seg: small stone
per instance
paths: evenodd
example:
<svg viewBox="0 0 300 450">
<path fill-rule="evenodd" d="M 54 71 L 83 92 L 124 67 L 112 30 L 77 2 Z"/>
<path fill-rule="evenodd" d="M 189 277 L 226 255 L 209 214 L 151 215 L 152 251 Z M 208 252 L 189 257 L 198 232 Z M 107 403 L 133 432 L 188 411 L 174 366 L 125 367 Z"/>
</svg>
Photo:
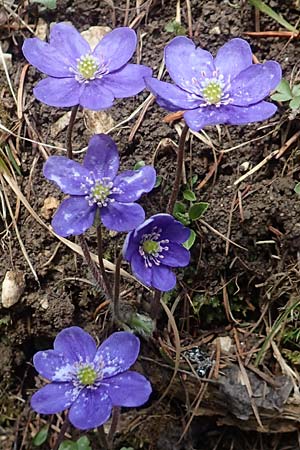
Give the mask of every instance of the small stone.
<svg viewBox="0 0 300 450">
<path fill-rule="evenodd" d="M 19 271 L 13 271 L 11 270 L 6 272 L 2 285 L 2 295 L 1 300 L 3 308 L 9 308 L 15 304 L 19 301 L 24 291 L 25 287 L 25 277 L 23 272 Z"/>
<path fill-rule="evenodd" d="M 42 217 L 48 220 L 52 217 L 53 213 L 54 210 L 57 209 L 58 206 L 60 202 L 59 201 L 59 200 L 54 197 L 47 197 L 44 201 L 43 207 L 41 209 L 41 213 Z"/>
<path fill-rule="evenodd" d="M 12 65 L 12 55 L 9 53 L 2 53 L 3 57 L 3 60 L 1 56 L 0 59 L 0 70 L 2 71 L 6 70 L 4 69 L 6 65 L 6 67 L 8 70 L 11 69 Z"/>
<path fill-rule="evenodd" d="M 99 42 L 105 35 L 111 31 L 111 28 L 107 26 L 93 26 L 86 30 L 82 32 L 81 33 L 82 37 L 88 42 L 91 47 L 92 51 L 96 47 Z"/>
<path fill-rule="evenodd" d="M 36 30 L 36 37 L 42 40 L 46 40 L 47 32 L 48 28 L 48 24 L 47 23 L 44 19 L 40 18 L 39 18 L 37 23 Z"/>
</svg>

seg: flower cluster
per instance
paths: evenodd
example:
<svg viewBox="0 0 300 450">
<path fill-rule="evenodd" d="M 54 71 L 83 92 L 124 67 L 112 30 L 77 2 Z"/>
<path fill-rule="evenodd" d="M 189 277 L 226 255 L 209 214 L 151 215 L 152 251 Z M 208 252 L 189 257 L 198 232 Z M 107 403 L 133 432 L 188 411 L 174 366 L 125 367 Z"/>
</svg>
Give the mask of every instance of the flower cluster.
<svg viewBox="0 0 300 450">
<path fill-rule="evenodd" d="M 269 61 L 263 64 L 252 64 L 252 53 L 249 44 L 244 40 L 237 38 L 231 40 L 219 49 L 215 59 L 209 52 L 199 48 L 195 48 L 193 41 L 185 37 L 176 37 L 165 47 L 165 63 L 170 76 L 176 85 L 160 81 L 154 78 L 146 78 L 146 85 L 157 98 L 158 104 L 170 111 L 184 110 L 184 118 L 188 126 L 193 130 L 197 131 L 208 125 L 226 124 L 239 125 L 264 120 L 272 116 L 276 111 L 276 105 L 262 100 L 279 84 L 281 77 L 281 67 L 276 61 Z"/>
<path fill-rule="evenodd" d="M 64 107 L 79 105 L 92 110 L 102 110 L 112 106 L 115 98 L 124 98 L 137 94 L 145 88 L 144 76 L 151 77 L 152 70 L 144 65 L 127 64 L 135 51 L 137 38 L 135 33 L 132 29 L 125 27 L 118 28 L 107 34 L 92 51 L 88 43 L 73 26 L 63 23 L 58 23 L 53 26 L 50 33 L 50 42 L 47 43 L 37 38 L 26 39 L 23 46 L 23 54 L 30 63 L 48 76 L 48 77 L 40 81 L 34 89 L 34 94 L 37 99 L 51 106 Z"/>
<path fill-rule="evenodd" d="M 153 189 L 156 179 L 156 173 L 153 167 L 145 166 L 137 170 L 126 171 L 117 176 L 119 161 L 119 155 L 117 147 L 113 140 L 108 136 L 103 134 L 97 134 L 90 139 L 87 152 L 82 165 L 66 157 L 60 156 L 50 156 L 44 166 L 44 176 L 57 184 L 63 192 L 71 196 L 62 202 L 52 221 L 52 225 L 56 233 L 62 236 L 77 235 L 84 233 L 94 222 L 97 211 L 101 220 L 106 227 L 115 231 L 130 231 L 143 222 L 145 215 L 143 208 L 134 202 L 140 198 L 143 193 L 149 192 Z"/>
<path fill-rule="evenodd" d="M 31 399 L 31 406 L 37 412 L 43 414 L 54 414 L 69 408 L 69 420 L 76 427 L 83 430 L 98 427 L 108 420 L 113 406 L 137 407 L 144 404 L 148 399 L 151 393 L 151 385 L 145 377 L 136 372 L 127 370 L 135 363 L 138 356 L 140 346 L 139 339 L 130 333 L 126 332 L 115 332 L 97 348 L 94 339 L 79 327 L 70 327 L 60 332 L 55 339 L 53 350 L 40 351 L 34 355 L 34 365 L 39 374 L 51 382 L 35 393 Z"/>
<path fill-rule="evenodd" d="M 172 40 L 165 50 L 165 63 L 170 76 L 175 84 L 163 82 L 152 77 L 152 70 L 142 65 L 128 63 L 136 49 L 136 33 L 127 27 L 118 28 L 108 33 L 93 50 L 73 26 L 60 22 L 51 28 L 49 44 L 36 38 L 24 40 L 23 52 L 28 61 L 48 76 L 38 83 L 34 90 L 36 98 L 51 106 L 72 107 L 76 113 L 78 104 L 95 111 L 112 107 L 115 98 L 124 98 L 137 94 L 147 86 L 156 97 L 158 104 L 170 111 L 183 110 L 186 123 L 193 130 L 197 131 L 208 125 L 225 124 L 238 125 L 266 119 L 276 113 L 276 106 L 264 100 L 281 80 L 281 68 L 277 62 L 269 61 L 263 64 L 253 64 L 250 45 L 242 39 L 233 39 L 220 48 L 215 58 L 208 52 L 195 46 L 191 40 L 181 36 Z M 123 249 L 123 258 L 130 263 L 133 274 L 144 285 L 162 291 L 169 291 L 177 285 L 174 268 L 188 266 L 191 253 L 183 246 L 190 236 L 191 231 L 168 214 L 156 214 L 146 220 L 143 208 L 135 202 L 145 193 L 149 193 L 155 185 L 156 173 L 153 167 L 145 166 L 137 170 L 128 170 L 118 175 L 119 157 L 117 146 L 109 136 L 100 133 L 91 138 L 82 164 L 63 156 L 50 156 L 44 166 L 44 176 L 55 183 L 68 197 L 61 204 L 52 221 L 53 230 L 63 237 L 82 234 L 98 219 L 110 230 L 128 232 Z M 37 413 L 54 414 L 69 408 L 69 420 L 76 427 L 83 430 L 95 428 L 107 421 L 114 406 L 136 407 L 145 404 L 151 393 L 151 385 L 143 375 L 129 370 L 138 357 L 140 343 L 138 338 L 127 332 L 115 332 L 97 348 L 94 339 L 79 327 L 73 326 L 60 332 L 54 342 L 54 349 L 38 352 L 34 357 L 34 365 L 39 374 L 51 382 L 32 395 L 31 406 Z"/>
</svg>

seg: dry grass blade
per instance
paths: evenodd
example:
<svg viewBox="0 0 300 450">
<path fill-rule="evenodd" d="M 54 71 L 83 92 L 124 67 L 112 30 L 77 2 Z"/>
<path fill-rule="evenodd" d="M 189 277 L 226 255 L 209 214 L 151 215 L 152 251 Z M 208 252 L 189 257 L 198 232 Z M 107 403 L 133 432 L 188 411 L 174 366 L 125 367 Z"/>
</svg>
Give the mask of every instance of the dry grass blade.
<svg viewBox="0 0 300 450">
<path fill-rule="evenodd" d="M 17 99 L 11 82 L 7 67 L 6 63 L 2 49 L 1 42 L 0 45 L 0 56 L 3 66 L 7 80 L 9 88 L 16 105 L 17 107 Z"/>
<path fill-rule="evenodd" d="M 5 200 L 15 231 L 18 240 L 23 254 L 34 277 L 39 284 L 39 280 L 36 272 L 31 262 L 28 254 L 21 238 L 18 228 L 17 223 L 14 216 L 6 191 L 3 180 L 3 178 L 7 178 L 6 177 L 5 173 L 3 176 L 1 174 L 1 180 L 2 188 Z"/>
<path fill-rule="evenodd" d="M 156 406 L 165 398 L 169 391 L 177 375 L 180 363 L 180 356 L 181 350 L 180 339 L 178 329 L 173 315 L 168 307 L 163 301 L 161 298 L 160 303 L 166 314 L 168 318 L 169 323 L 172 329 L 174 334 L 175 348 L 176 353 L 175 358 L 175 362 L 173 375 L 167 388 L 159 399 L 155 406 Z"/>
</svg>

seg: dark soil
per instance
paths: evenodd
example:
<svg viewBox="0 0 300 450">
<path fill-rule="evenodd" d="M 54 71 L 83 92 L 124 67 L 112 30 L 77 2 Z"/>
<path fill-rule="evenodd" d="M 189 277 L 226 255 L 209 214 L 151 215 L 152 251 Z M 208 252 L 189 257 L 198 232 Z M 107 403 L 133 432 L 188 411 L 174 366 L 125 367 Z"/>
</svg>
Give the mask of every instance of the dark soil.
<svg viewBox="0 0 300 450">
<path fill-rule="evenodd" d="M 237 127 L 209 128 L 205 130 L 214 146 L 216 159 L 225 150 L 214 176 L 199 190 L 197 185 L 204 180 L 215 161 L 213 150 L 193 135 L 186 159 L 186 174 L 198 177 L 194 188 L 198 201 L 209 202 L 209 207 L 202 221 L 193 224 L 198 238 L 192 250 L 193 262 L 189 268 L 179 273 L 178 289 L 167 300 L 170 309 L 179 293 L 181 298 L 174 313 L 183 347 L 201 344 L 208 355 L 215 355 L 215 337 L 227 335 L 245 342 L 244 351 L 259 348 L 273 323 L 286 305 L 299 297 L 299 272 L 298 259 L 300 239 L 299 215 L 300 203 L 294 188 L 299 179 L 299 141 L 295 141 L 281 158 L 271 160 L 240 184 L 233 185 L 238 178 L 280 147 L 299 130 L 299 120 L 289 121 L 284 107 L 280 105 L 279 112 L 268 123 Z M 26 287 L 20 301 L 9 309 L 0 307 L 0 449 L 30 449 L 32 437 L 45 421 L 30 411 L 29 400 L 32 393 L 41 384 L 31 364 L 33 354 L 38 350 L 50 347 L 56 334 L 65 327 L 78 324 L 100 340 L 108 333 L 105 320 L 110 316 L 106 307 L 97 312 L 102 296 L 93 284 L 92 278 L 82 258 L 51 235 L 19 202 L 7 183 L 3 182 L 0 191 L 5 190 L 17 220 L 18 232 L 39 280 L 33 275 L 21 249 L 13 224 L 6 207 L 7 220 L 0 218 L 2 256 L 0 262 L 0 280 L 4 279 L 7 269 L 24 272 Z M 154 338 L 143 343 L 138 369 L 149 377 L 153 385 L 154 393 L 148 405 L 137 411 L 124 412 L 116 450 L 124 446 L 148 449 L 246 450 L 297 449 L 299 444 L 296 434 L 299 429 L 299 420 L 294 419 L 290 428 L 278 427 L 279 434 L 258 433 L 258 427 L 219 421 L 219 415 L 201 413 L 198 404 L 195 418 L 178 444 L 193 410 L 192 403 L 204 384 L 194 379 L 191 390 L 185 387 L 186 374 L 179 374 L 171 395 L 167 395 L 161 403 L 156 403 L 170 382 L 173 371 L 165 367 L 175 361 L 173 331 L 167 328 L 167 319 L 162 312 Z M 173 143 L 178 143 L 178 135 L 173 124 L 163 123 L 166 112 L 154 103 L 150 107 L 130 143 L 129 136 L 138 116 L 111 133 L 121 151 L 122 168 L 131 168 L 142 159 L 150 164 L 155 156 L 155 166 L 162 179 L 161 185 L 141 201 L 148 215 L 165 211 L 174 177 L 176 156 Z M 232 37 L 245 37 L 242 33 L 255 30 L 254 9 L 245 1 L 191 0 L 193 38 L 197 44 L 213 52 Z M 32 88 L 41 75 L 31 66 L 26 74 L 24 91 L 25 103 L 23 118 L 18 122 L 16 108 L 9 91 L 4 73 L 0 70 L 0 119 L 2 124 L 22 136 L 60 147 L 65 146 L 65 129 L 55 137 L 50 128 L 66 111 L 48 107 L 33 99 Z M 121 26 L 124 22 L 126 1 L 109 2 L 77 1 L 59 1 L 55 11 L 39 9 L 36 4 L 18 9 L 19 17 L 34 29 L 39 16 L 47 22 L 71 21 L 81 32 L 94 25 Z M 0 141 L 15 149 L 20 162 L 20 175 L 15 173 L 18 186 L 36 213 L 49 225 L 52 220 L 41 217 L 44 200 L 49 197 L 62 198 L 58 190 L 42 176 L 44 158 L 41 146 L 3 134 Z M 147 16 L 142 18 L 135 28 L 142 42 L 141 62 L 152 67 L 156 75 L 162 59 L 164 46 L 174 36 L 165 30 L 165 25 L 176 17 L 176 0 L 148 2 Z M 10 74 L 15 90 L 19 88 L 21 71 L 25 64 L 21 51 L 22 41 L 31 34 L 20 21 L 0 6 L 0 38 L 3 51 L 13 54 L 13 65 Z M 299 41 L 274 37 L 248 39 L 257 60 L 274 59 L 282 64 L 285 78 L 289 79 L 300 58 Z M 134 306 L 139 312 L 147 311 L 150 294 L 138 284 L 122 278 L 124 302 Z M 146 91 L 135 98 L 117 102 L 110 112 L 116 124 L 128 117 L 149 95 Z M 74 149 L 78 150 L 87 145 L 90 136 L 80 111 L 74 128 Z M 295 2 L 270 1 L 270 5 L 294 25 L 299 17 Z M 105 258 L 113 261 L 121 246 L 123 238 L 104 233 Z M 282 371 L 270 349 L 260 371 L 277 376 Z M 260 14 L 260 30 L 278 30 L 280 26 L 266 15 Z M 96 253 L 94 229 L 86 233 L 91 250 Z M 188 27 L 186 4 L 181 2 L 182 26 Z M 129 24 L 138 16 L 134 2 L 130 2 Z M 265 316 L 252 336 L 248 333 L 264 312 Z M 237 358 L 221 360 L 221 369 Z M 97 450 L 97 442 L 91 432 L 92 448 Z M 247 364 L 254 363 L 255 355 L 247 357 Z M 242 143 L 239 148 L 225 152 Z M 281 340 L 276 342 L 282 350 Z"/>
</svg>

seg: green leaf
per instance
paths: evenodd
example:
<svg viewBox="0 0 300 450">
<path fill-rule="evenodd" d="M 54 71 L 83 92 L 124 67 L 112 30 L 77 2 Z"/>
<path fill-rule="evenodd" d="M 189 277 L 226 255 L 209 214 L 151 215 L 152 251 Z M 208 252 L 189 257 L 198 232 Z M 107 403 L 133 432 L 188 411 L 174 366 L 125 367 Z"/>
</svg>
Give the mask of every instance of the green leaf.
<svg viewBox="0 0 300 450">
<path fill-rule="evenodd" d="M 196 174 L 192 176 L 191 181 L 192 187 L 198 180 L 198 175 Z"/>
<path fill-rule="evenodd" d="M 184 203 L 180 202 L 176 202 L 174 206 L 173 214 L 178 213 L 185 213 L 186 211 L 186 207 Z"/>
<path fill-rule="evenodd" d="M 186 34 L 186 30 L 180 23 L 175 20 L 171 20 L 173 21 L 168 22 L 165 27 L 165 31 L 175 34 L 176 36 L 180 35 L 184 35 Z"/>
<path fill-rule="evenodd" d="M 58 450 L 78 450 L 77 443 L 70 440 L 64 440 L 60 445 Z"/>
<path fill-rule="evenodd" d="M 77 440 L 77 450 L 92 450 L 89 440 L 87 436 L 83 436 Z"/>
<path fill-rule="evenodd" d="M 295 185 L 294 189 L 295 193 L 299 195 L 300 193 L 300 182 L 299 182 Z"/>
<path fill-rule="evenodd" d="M 205 202 L 201 202 L 193 204 L 189 210 L 189 218 L 192 220 L 196 220 L 200 218 L 205 212 L 208 208 L 209 204 Z"/>
<path fill-rule="evenodd" d="M 183 192 L 183 196 L 185 200 L 192 201 L 190 202 L 196 201 L 196 196 L 194 192 L 190 190 L 186 190 Z"/>
<path fill-rule="evenodd" d="M 291 92 L 290 86 L 287 80 L 286 79 L 282 79 L 275 89 L 277 92 L 291 96 L 292 93 Z"/>
<path fill-rule="evenodd" d="M 271 94 L 271 98 L 272 100 L 281 102 L 291 100 L 292 98 L 292 96 L 290 95 L 287 96 L 286 94 L 282 93 L 276 93 L 272 95 Z"/>
<path fill-rule="evenodd" d="M 156 188 L 160 186 L 162 181 L 162 176 L 158 175 L 156 178 L 156 182 L 155 183 L 154 188 Z"/>
<path fill-rule="evenodd" d="M 289 103 L 290 108 L 294 110 L 295 110 L 299 109 L 300 105 L 300 96 L 296 96 L 298 97 L 294 97 Z"/>
<path fill-rule="evenodd" d="M 174 217 L 184 225 L 185 225 L 185 226 L 190 224 L 190 220 L 188 215 L 187 213 L 183 214 L 181 213 L 177 213 L 175 214 L 174 212 Z"/>
<path fill-rule="evenodd" d="M 297 29 L 293 26 L 280 15 L 267 5 L 261 0 L 249 0 L 250 3 L 262 12 L 266 14 L 288 30 L 288 31 L 297 32 Z"/>
<path fill-rule="evenodd" d="M 43 427 L 42 427 L 34 437 L 32 443 L 35 446 L 40 446 L 44 443 L 46 442 L 48 436 L 49 426 L 47 425 Z"/>
<path fill-rule="evenodd" d="M 195 242 L 196 236 L 196 232 L 195 234 L 194 230 L 191 230 L 191 233 L 189 239 L 185 242 L 183 244 L 184 247 L 189 250 L 194 244 Z"/>
<path fill-rule="evenodd" d="M 299 85 L 294 85 L 292 88 L 292 93 L 293 97 L 300 96 L 300 85 L 298 84 Z"/>
<path fill-rule="evenodd" d="M 138 161 L 134 166 L 134 170 L 138 170 L 146 165 L 145 161 L 141 160 L 142 161 Z"/>
<path fill-rule="evenodd" d="M 51 9 L 56 9 L 56 0 L 32 0 L 32 3 L 39 3 L 46 7 L 47 8 L 53 10 Z"/>
</svg>

